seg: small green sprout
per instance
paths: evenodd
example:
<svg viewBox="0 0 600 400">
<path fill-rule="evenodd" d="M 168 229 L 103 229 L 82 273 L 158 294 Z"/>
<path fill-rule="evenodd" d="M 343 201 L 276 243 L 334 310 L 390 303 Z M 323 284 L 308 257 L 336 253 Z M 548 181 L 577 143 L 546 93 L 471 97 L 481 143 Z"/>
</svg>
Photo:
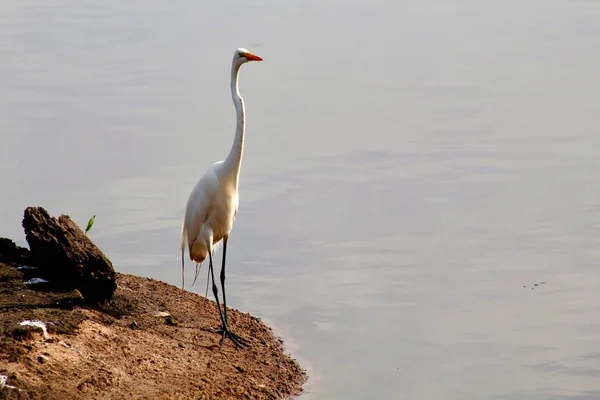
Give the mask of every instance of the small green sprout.
<svg viewBox="0 0 600 400">
<path fill-rule="evenodd" d="M 96 215 L 93 215 L 89 220 L 86 227 L 85 232 L 86 235 L 93 225 L 95 221 Z"/>
</svg>

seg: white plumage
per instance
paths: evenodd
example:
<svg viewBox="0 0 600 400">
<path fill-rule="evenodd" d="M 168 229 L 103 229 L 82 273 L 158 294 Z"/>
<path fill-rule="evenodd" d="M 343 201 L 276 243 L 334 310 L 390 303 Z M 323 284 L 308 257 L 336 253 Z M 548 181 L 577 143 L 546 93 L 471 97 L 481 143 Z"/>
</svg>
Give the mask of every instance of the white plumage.
<svg viewBox="0 0 600 400">
<path fill-rule="evenodd" d="M 238 197 L 237 182 L 230 179 L 230 174 L 226 168 L 224 161 L 218 161 L 209 167 L 209 168 L 195 186 L 188 200 L 183 227 L 183 234 L 187 238 L 190 259 L 200 263 L 208 257 L 208 249 L 218 244 L 231 231 L 238 207 Z"/>
</svg>

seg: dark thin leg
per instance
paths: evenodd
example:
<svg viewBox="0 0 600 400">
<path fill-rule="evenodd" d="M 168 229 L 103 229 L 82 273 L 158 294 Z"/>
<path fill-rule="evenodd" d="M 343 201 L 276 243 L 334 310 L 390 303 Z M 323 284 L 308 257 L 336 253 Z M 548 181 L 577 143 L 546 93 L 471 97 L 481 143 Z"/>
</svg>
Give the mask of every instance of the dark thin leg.
<svg viewBox="0 0 600 400">
<path fill-rule="evenodd" d="M 214 294 L 221 320 L 224 326 L 226 326 L 226 325 L 223 314 L 221 310 L 221 309 L 218 296 L 218 289 L 215 283 L 214 278 L 213 266 L 212 257 L 211 251 L 209 249 L 209 269 L 212 276 L 213 285 L 212 286 L 213 294 Z"/>
<path fill-rule="evenodd" d="M 217 333 L 222 333 L 222 337 L 220 342 L 220 346 L 221 346 L 225 337 L 229 337 L 232 341 L 236 347 L 240 347 L 241 348 L 247 346 L 248 341 L 245 339 L 240 337 L 232 332 L 231 331 L 228 326 L 223 313 L 220 306 L 218 296 L 218 289 L 215 282 L 213 265 L 212 260 L 212 255 L 209 250 L 209 269 L 211 274 L 212 286 L 213 293 L 215 297 L 220 316 L 221 317 L 222 327 Z"/>
<path fill-rule="evenodd" d="M 225 272 L 226 256 L 227 242 L 228 238 L 224 236 L 223 241 L 223 245 L 222 266 L 220 276 L 221 285 L 223 298 L 223 304 L 224 318 L 226 323 L 228 324 L 225 289 Z"/>
</svg>

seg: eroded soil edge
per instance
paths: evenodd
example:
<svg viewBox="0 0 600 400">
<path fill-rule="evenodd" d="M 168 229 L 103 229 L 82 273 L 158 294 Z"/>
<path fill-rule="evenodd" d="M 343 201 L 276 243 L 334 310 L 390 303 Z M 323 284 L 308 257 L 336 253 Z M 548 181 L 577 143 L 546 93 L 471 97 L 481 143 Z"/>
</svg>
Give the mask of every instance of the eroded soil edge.
<svg viewBox="0 0 600 400">
<path fill-rule="evenodd" d="M 284 353 L 282 343 L 259 319 L 233 309 L 228 312 L 231 327 L 237 333 L 251 340 L 250 348 L 238 350 L 227 340 L 219 350 L 219 336 L 214 333 L 220 322 L 215 303 L 195 294 L 156 280 L 117 273 L 117 290 L 111 300 L 97 307 L 78 305 L 78 293 L 59 293 L 37 290 L 24 283 L 26 272 L 13 265 L 0 262 L 0 387 L 4 375 L 8 380 L 0 390 L 0 398 L 88 399 L 92 398 L 215 399 L 283 399 L 299 394 L 307 376 L 297 362 Z M 46 324 L 49 338 L 45 339 L 41 331 L 18 325 L 25 320 L 40 320 Z"/>
</svg>

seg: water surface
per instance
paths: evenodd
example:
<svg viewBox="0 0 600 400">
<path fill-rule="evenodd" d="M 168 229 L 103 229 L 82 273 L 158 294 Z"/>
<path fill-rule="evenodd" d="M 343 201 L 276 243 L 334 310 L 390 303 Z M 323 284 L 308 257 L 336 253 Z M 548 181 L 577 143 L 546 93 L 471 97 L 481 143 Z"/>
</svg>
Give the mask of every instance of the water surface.
<svg viewBox="0 0 600 400">
<path fill-rule="evenodd" d="M 240 79 L 248 115 L 246 148 L 240 187 L 241 206 L 228 252 L 228 304 L 266 319 L 284 338 L 289 349 L 310 371 L 304 399 L 408 398 L 413 399 L 600 399 L 600 325 L 598 321 L 600 209 L 599 167 L 600 127 L 600 7 L 593 1 L 538 0 L 476 1 L 254 1 L 60 1 L 52 3 L 6 0 L 0 4 L 0 166 L 2 235 L 23 239 L 20 219 L 26 205 L 44 205 L 52 214 L 67 213 L 83 226 L 92 213 L 98 216 L 90 234 L 120 270 L 179 284 L 179 233 L 185 202 L 194 184 L 209 164 L 226 156 L 233 136 L 234 113 L 228 89 L 229 63 L 235 47 L 248 47 L 266 60 L 244 67 Z M 204 280 L 191 290 L 204 293 Z"/>
</svg>

